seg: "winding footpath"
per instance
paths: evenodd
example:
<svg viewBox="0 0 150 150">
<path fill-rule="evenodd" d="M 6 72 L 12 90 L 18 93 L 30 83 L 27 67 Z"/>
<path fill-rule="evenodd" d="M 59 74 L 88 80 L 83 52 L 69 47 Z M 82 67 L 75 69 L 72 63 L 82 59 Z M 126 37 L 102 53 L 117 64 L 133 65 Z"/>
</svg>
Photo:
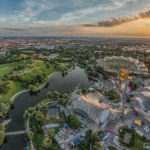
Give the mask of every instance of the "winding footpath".
<svg viewBox="0 0 150 150">
<path fill-rule="evenodd" d="M 27 122 L 27 132 L 30 132 L 29 119 L 28 117 Z M 34 147 L 32 139 L 30 139 L 31 150 L 34 150 Z"/>
<path fill-rule="evenodd" d="M 30 91 L 30 89 L 27 89 L 20 91 L 13 95 L 10 99 L 10 101 L 12 101 L 19 95 L 26 92 Z"/>
</svg>

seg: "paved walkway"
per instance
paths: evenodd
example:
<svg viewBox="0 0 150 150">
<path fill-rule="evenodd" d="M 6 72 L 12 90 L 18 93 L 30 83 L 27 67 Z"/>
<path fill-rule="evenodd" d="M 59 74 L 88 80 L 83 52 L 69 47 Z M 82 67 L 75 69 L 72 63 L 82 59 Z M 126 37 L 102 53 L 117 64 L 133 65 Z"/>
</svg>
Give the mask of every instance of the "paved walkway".
<svg viewBox="0 0 150 150">
<path fill-rule="evenodd" d="M 27 119 L 27 132 L 30 132 L 29 121 L 29 119 Z M 30 139 L 31 150 L 34 150 L 34 147 L 32 139 Z"/>
<path fill-rule="evenodd" d="M 25 92 L 27 92 L 31 89 L 28 89 L 20 91 L 13 95 L 10 99 L 10 101 L 16 99 L 14 98 L 21 94 Z"/>
<path fill-rule="evenodd" d="M 41 66 L 39 67 L 38 67 L 31 69 L 28 68 L 24 71 L 20 73 L 16 74 L 16 73 L 12 75 L 7 75 L 10 77 L 16 75 L 23 75 L 29 72 L 31 72 L 37 69 L 42 68 L 45 66 Z"/>
</svg>

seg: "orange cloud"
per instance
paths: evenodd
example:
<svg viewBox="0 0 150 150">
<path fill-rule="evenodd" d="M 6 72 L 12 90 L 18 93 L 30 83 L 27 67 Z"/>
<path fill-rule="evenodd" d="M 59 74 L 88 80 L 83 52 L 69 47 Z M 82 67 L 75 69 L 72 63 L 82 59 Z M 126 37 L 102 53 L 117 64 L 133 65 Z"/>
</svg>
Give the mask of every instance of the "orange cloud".
<svg viewBox="0 0 150 150">
<path fill-rule="evenodd" d="M 140 19 L 150 18 L 150 10 L 146 10 L 148 11 L 140 12 L 137 16 L 131 17 L 127 17 L 117 18 L 117 17 L 115 18 L 111 18 L 107 20 L 101 21 L 96 24 L 84 24 L 84 26 L 89 27 L 113 27 L 128 23 L 139 20 Z"/>
</svg>

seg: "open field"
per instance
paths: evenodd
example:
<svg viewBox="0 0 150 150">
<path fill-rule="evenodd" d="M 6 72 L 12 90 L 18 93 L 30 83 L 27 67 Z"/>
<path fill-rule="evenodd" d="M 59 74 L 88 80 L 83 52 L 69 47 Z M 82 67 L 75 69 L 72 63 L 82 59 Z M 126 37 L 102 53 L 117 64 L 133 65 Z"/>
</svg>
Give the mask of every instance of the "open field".
<svg viewBox="0 0 150 150">
<path fill-rule="evenodd" d="M 121 69 L 125 69 L 129 71 L 136 71 L 137 69 L 136 65 L 133 63 L 127 61 L 121 60 L 108 60 L 110 61 L 106 61 L 101 64 L 101 65 L 106 67 L 107 69 L 114 70 L 116 71 L 117 69 L 117 71 Z"/>
</svg>

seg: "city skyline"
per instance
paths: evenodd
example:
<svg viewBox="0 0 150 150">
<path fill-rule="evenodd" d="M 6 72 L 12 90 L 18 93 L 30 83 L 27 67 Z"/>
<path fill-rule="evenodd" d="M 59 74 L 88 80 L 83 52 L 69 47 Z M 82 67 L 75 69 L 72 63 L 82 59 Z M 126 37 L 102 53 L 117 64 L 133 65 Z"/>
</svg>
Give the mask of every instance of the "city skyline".
<svg viewBox="0 0 150 150">
<path fill-rule="evenodd" d="M 62 1 L 58 0 L 16 0 L 12 1 L 10 0 L 0 1 L 1 10 L 0 11 L 0 36 L 63 36 L 67 35 L 72 36 L 115 36 L 138 37 L 150 37 L 150 4 L 148 0 L 100 0 L 102 1 L 95 0 L 91 2 L 90 0 L 78 0 L 74 1 L 70 0 L 66 0 Z"/>
</svg>

